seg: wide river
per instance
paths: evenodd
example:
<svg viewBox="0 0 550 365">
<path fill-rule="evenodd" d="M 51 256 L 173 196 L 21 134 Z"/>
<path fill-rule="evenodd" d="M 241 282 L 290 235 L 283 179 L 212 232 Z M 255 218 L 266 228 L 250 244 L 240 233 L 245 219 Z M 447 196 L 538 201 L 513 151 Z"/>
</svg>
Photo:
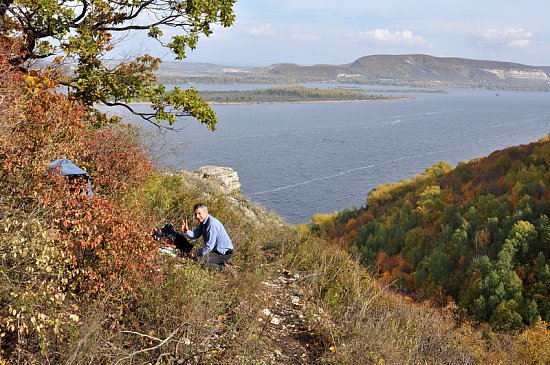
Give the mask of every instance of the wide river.
<svg viewBox="0 0 550 365">
<path fill-rule="evenodd" d="M 217 130 L 212 133 L 192 119 L 178 121 L 176 127 L 184 127 L 180 132 L 161 131 L 149 126 L 143 128 L 148 140 L 154 140 L 149 145 L 149 152 L 157 164 L 174 169 L 194 170 L 205 165 L 229 166 L 238 172 L 244 194 L 285 218 L 290 223 L 305 223 L 316 213 L 327 213 L 364 204 L 368 193 L 376 185 L 408 179 L 443 160 L 454 166 L 459 162 L 487 155 L 496 150 L 537 140 L 550 133 L 550 93 L 490 91 L 484 90 L 448 90 L 448 94 L 413 93 L 410 100 L 375 102 L 342 102 L 295 104 L 213 105 L 219 119 Z M 197 85 L 199 89 L 247 89 L 266 85 Z M 311 85 L 309 87 L 335 87 L 335 85 Z"/>
</svg>

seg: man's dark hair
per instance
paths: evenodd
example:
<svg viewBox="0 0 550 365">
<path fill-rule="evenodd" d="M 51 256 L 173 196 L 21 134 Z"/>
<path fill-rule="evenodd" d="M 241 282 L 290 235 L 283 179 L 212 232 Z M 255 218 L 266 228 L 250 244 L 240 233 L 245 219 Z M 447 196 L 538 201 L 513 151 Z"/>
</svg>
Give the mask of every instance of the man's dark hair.
<svg viewBox="0 0 550 365">
<path fill-rule="evenodd" d="M 206 209 L 207 211 L 207 206 L 203 203 L 198 203 L 194 205 L 193 210 L 194 211 L 195 211 L 200 208 Z"/>
</svg>

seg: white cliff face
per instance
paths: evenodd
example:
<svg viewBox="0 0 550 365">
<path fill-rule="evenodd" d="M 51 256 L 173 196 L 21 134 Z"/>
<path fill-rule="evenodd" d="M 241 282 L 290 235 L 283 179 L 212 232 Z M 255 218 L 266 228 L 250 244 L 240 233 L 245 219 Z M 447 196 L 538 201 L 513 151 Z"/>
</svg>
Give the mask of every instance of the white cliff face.
<svg viewBox="0 0 550 365">
<path fill-rule="evenodd" d="M 545 72 L 541 70 L 533 69 L 486 69 L 484 70 L 495 75 L 503 80 L 510 79 L 534 80 L 539 81 L 548 81 L 549 79 Z"/>
<path fill-rule="evenodd" d="M 208 166 L 204 166 L 195 171 L 195 174 L 202 178 L 207 179 L 213 179 L 219 181 L 222 188 L 226 193 L 230 193 L 239 190 L 241 186 L 238 176 L 236 171 L 228 167 Z"/>
</svg>

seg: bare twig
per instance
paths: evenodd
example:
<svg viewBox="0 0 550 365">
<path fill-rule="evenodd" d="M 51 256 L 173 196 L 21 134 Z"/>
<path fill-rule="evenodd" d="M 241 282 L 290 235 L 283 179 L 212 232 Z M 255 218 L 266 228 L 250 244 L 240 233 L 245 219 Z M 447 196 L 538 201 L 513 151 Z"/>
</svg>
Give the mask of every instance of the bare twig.
<svg viewBox="0 0 550 365">
<path fill-rule="evenodd" d="M 160 342 L 158 345 L 148 348 L 137 351 L 134 352 L 120 359 L 116 362 L 118 364 L 122 362 L 122 361 L 133 357 L 138 354 L 154 350 L 161 347 L 166 343 L 179 331 L 181 327 L 179 327 L 171 333 L 163 340 L 147 335 L 136 332 L 130 331 L 121 331 L 124 333 L 129 333 L 138 335 L 144 337 L 150 338 Z"/>
<path fill-rule="evenodd" d="M 171 355 L 173 353 L 169 353 L 169 352 L 167 353 L 163 353 L 160 355 L 155 363 L 155 365 L 159 364 L 161 360 L 163 357 Z"/>
<path fill-rule="evenodd" d="M 140 336 L 149 338 L 157 341 L 161 342 L 164 341 L 160 339 L 155 337 L 144 334 L 138 332 L 130 331 L 122 331 L 122 333 L 126 333 L 135 334 Z"/>
<path fill-rule="evenodd" d="M 0 270 L 2 273 L 6 278 L 9 283 L 12 284 L 11 280 L 10 279 L 3 269 L 1 270 Z"/>
</svg>

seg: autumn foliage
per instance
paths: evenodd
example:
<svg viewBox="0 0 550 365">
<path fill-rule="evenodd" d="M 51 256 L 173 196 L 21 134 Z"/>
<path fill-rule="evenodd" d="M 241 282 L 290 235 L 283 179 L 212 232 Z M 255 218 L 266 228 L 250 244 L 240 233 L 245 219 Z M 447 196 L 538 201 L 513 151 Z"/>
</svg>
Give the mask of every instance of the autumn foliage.
<svg viewBox="0 0 550 365">
<path fill-rule="evenodd" d="M 386 283 L 397 284 L 402 291 L 419 299 L 429 300 L 444 306 L 455 302 L 467 310 L 468 314 L 478 321 L 491 323 L 494 329 L 504 331 L 518 329 L 541 320 L 550 321 L 550 207 L 550 168 L 550 139 L 544 138 L 537 142 L 494 152 L 488 157 L 460 164 L 453 170 L 448 164 L 440 163 L 411 180 L 379 186 L 370 192 L 365 206 L 359 209 L 345 210 L 320 224 L 312 220 L 312 230 L 323 233 L 335 242 L 358 254 L 362 262 Z"/>
<path fill-rule="evenodd" d="M 72 325 L 78 323 L 83 305 L 94 301 L 107 293 L 113 298 L 126 298 L 124 306 L 118 309 L 120 314 L 129 309 L 142 277 L 148 273 L 157 251 L 150 235 L 149 219 L 125 207 L 122 195 L 144 182 L 152 167 L 138 145 L 131 127 L 117 125 L 97 129 L 81 104 L 54 90 L 55 83 L 45 75 L 24 74 L 10 68 L 4 56 L 0 56 L 0 224 L 0 249 L 3 277 L 7 279 L 0 287 L 0 359 L 16 352 L 21 359 L 27 354 L 52 351 L 66 336 Z M 89 172 L 93 180 L 94 194 L 93 199 L 81 194 L 78 180 L 71 181 L 45 168 L 48 163 L 59 158 L 68 158 Z"/>
</svg>

